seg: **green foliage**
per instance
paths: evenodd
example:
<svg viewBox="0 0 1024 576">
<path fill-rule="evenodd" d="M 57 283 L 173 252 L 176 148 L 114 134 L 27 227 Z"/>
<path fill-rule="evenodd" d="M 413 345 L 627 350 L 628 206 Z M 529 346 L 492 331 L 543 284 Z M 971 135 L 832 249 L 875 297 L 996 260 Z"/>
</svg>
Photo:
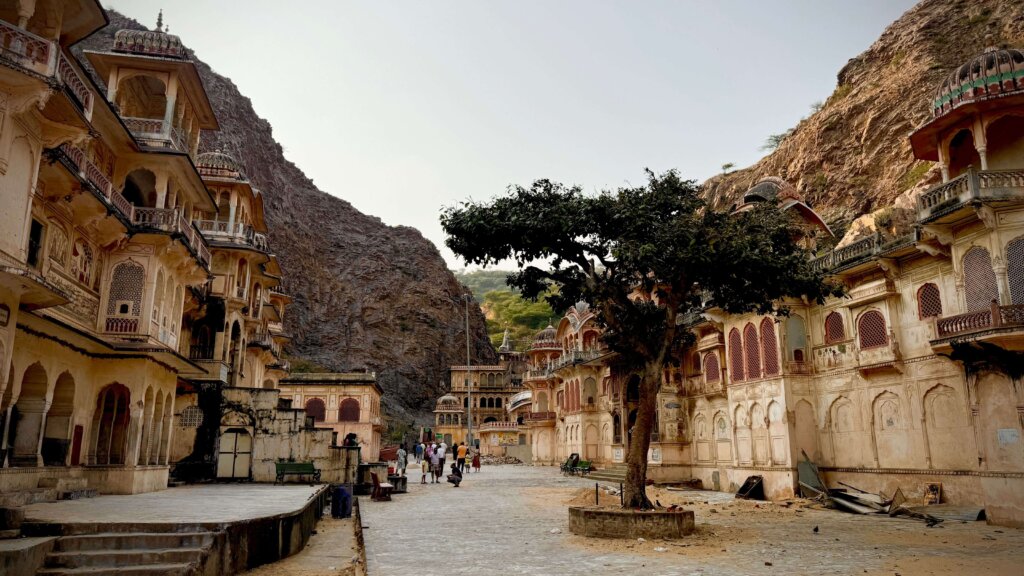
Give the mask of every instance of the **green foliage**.
<svg viewBox="0 0 1024 576">
<path fill-rule="evenodd" d="M 735 168 L 735 164 L 731 162 L 722 165 L 721 167 L 723 174 L 728 174 L 731 170 Z"/>
<path fill-rule="evenodd" d="M 646 458 L 664 366 L 693 345 L 693 332 L 679 327 L 686 315 L 703 312 L 710 294 L 716 307 L 728 313 L 787 313 L 777 303 L 786 296 L 803 296 L 816 303 L 842 291 L 824 282 L 823 272 L 812 268 L 809 255 L 799 244 L 801 229 L 773 203 L 763 203 L 739 214 L 711 210 L 694 181 L 682 180 L 674 170 L 658 175 L 648 171 L 646 185 L 587 195 L 579 188 L 539 179 L 529 187 L 514 186 L 504 195 L 483 203 L 468 202 L 442 210 L 441 223 L 447 235 L 446 245 L 470 264 L 486 266 L 513 259 L 521 269 L 507 278 L 528 300 L 543 297 L 557 313 L 581 300 L 592 304 L 598 324 L 604 327 L 603 343 L 616 354 L 616 369 L 640 374 L 640 403 L 629 451 L 625 500 L 626 507 L 649 506 L 645 493 Z"/>
<path fill-rule="evenodd" d="M 873 218 L 876 229 L 880 231 L 889 229 L 893 224 L 893 211 L 892 207 L 887 207 L 875 213 Z"/>
<path fill-rule="evenodd" d="M 837 102 L 841 100 L 847 96 L 852 90 L 854 86 L 847 84 L 837 86 L 829 100 L 833 100 Z"/>
<path fill-rule="evenodd" d="M 927 162 L 917 162 L 900 180 L 899 186 L 901 191 L 904 191 L 916 185 L 925 175 L 929 171 L 930 167 Z"/>
<path fill-rule="evenodd" d="M 491 291 L 495 291 L 510 290 L 506 282 L 509 272 L 504 270 L 476 270 L 471 272 L 463 271 L 455 273 L 457 279 L 462 283 L 469 287 L 478 303 L 483 303 L 485 294 Z"/>
<path fill-rule="evenodd" d="M 764 144 L 762 145 L 761 150 L 766 151 L 772 151 L 778 148 L 783 142 L 787 138 L 793 133 L 793 129 L 790 129 L 782 133 L 769 135 Z"/>
<path fill-rule="evenodd" d="M 530 301 L 523 298 L 517 293 L 508 288 L 486 292 L 482 306 L 487 316 L 487 328 L 492 343 L 496 348 L 501 344 L 505 328 L 509 329 L 513 347 L 518 350 L 524 350 L 532 340 L 532 337 L 554 319 L 555 313 L 545 300 Z"/>
<path fill-rule="evenodd" d="M 316 373 L 329 372 L 331 370 L 309 359 L 294 357 L 287 357 L 290 364 L 290 371 L 293 373 Z"/>
<path fill-rule="evenodd" d="M 813 102 L 810 106 L 812 113 L 815 113 L 819 111 L 824 108 L 824 103 L 821 101 L 815 101 L 817 102 Z"/>
</svg>

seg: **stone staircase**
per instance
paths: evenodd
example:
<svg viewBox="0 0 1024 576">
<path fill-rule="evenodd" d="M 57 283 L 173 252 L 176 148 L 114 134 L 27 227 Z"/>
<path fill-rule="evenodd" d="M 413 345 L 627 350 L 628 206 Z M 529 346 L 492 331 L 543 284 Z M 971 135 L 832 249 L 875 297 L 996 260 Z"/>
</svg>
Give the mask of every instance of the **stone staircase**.
<svg viewBox="0 0 1024 576">
<path fill-rule="evenodd" d="M 72 477 L 62 478 L 45 477 L 40 478 L 35 489 L 26 489 L 0 493 L 0 508 L 13 508 L 41 502 L 50 502 L 83 498 L 95 497 L 97 493 L 94 489 L 89 489 L 85 478 L 76 478 Z"/>
<path fill-rule="evenodd" d="M 612 484 L 624 483 L 627 469 L 625 464 L 614 464 L 607 468 L 596 470 L 583 477 L 590 480 Z"/>
<path fill-rule="evenodd" d="M 100 575 L 129 576 L 197 576 L 207 573 L 207 563 L 217 533 L 206 531 L 176 532 L 148 532 L 138 531 L 142 525 L 123 525 L 124 531 L 115 531 L 86 534 L 72 534 L 58 538 L 52 551 L 46 555 L 44 566 L 36 574 L 53 576 Z M 114 525 L 104 529 L 117 530 L 120 526 Z"/>
</svg>

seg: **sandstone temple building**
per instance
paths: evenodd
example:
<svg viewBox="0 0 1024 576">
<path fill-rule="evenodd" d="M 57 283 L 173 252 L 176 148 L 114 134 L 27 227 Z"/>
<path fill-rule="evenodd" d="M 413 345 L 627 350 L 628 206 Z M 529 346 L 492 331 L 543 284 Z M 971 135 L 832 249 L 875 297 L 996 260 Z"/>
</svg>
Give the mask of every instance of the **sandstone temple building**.
<svg viewBox="0 0 1024 576">
<path fill-rule="evenodd" d="M 762 475 L 770 498 L 791 497 L 797 490 L 797 463 L 806 455 L 820 466 L 831 484 L 842 481 L 867 490 L 921 495 L 926 483 L 941 482 L 944 502 L 984 505 L 991 522 L 1024 526 L 1024 166 L 1024 51 L 991 49 L 966 62 L 937 87 L 929 107 L 933 117 L 910 136 L 915 158 L 939 163 L 943 182 L 918 197 L 915 223 L 908 235 L 865 236 L 818 257 L 814 263 L 847 286 L 847 295 L 817 306 L 793 299 L 789 317 L 731 315 L 712 307 L 690 322 L 697 344 L 665 371 L 648 461 L 650 477 L 660 481 L 700 479 L 705 487 L 734 491 L 749 475 Z M 556 464 L 574 452 L 613 473 L 626 457 L 638 398 L 637 377 L 613 371 L 589 306 L 583 302 L 568 311 L 560 323 L 539 333 L 526 353 L 522 382 L 529 393 L 528 412 L 510 420 L 516 432 L 527 436 L 534 463 Z M 752 184 L 743 203 L 774 201 L 798 215 L 807 226 L 831 233 L 793 186 L 780 178 L 768 177 Z M 453 369 L 452 396 L 438 401 L 439 426 L 462 415 L 461 376 Z M 477 367 L 480 382 L 492 367 Z"/>
<path fill-rule="evenodd" d="M 337 480 L 345 461 L 331 428 L 319 427 L 296 395 L 281 396 L 280 383 L 290 370 L 281 348 L 289 340 L 282 323 L 289 297 L 281 288 L 282 272 L 268 240 L 262 196 L 246 178 L 244 168 L 227 153 L 200 152 L 203 133 L 219 126 L 198 71 L 178 38 L 163 31 L 118 30 L 108 50 L 86 51 L 81 62 L 69 48 L 107 24 L 107 16 L 96 0 L 38 0 L 3 3 L 0 7 L 0 495 L 5 503 L 23 503 L 44 487 L 69 492 L 135 493 L 165 488 L 171 475 L 183 479 L 273 480 L 276 460 L 313 461 L 327 480 Z M 379 387 L 376 398 L 355 417 L 366 425 L 358 440 L 370 454 L 379 447 Z M 373 378 L 362 374 L 357 383 L 374 388 Z M 352 396 L 367 398 L 361 387 Z"/>
</svg>

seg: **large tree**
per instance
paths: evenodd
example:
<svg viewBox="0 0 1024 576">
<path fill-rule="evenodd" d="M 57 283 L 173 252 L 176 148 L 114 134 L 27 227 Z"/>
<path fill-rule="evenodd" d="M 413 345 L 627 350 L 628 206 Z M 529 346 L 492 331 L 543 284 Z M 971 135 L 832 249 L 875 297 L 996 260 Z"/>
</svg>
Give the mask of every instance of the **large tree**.
<svg viewBox="0 0 1024 576">
<path fill-rule="evenodd" d="M 625 507 L 644 508 L 651 506 L 645 492 L 648 449 L 664 367 L 694 344 L 684 319 L 709 307 L 709 302 L 728 313 L 786 314 L 779 302 L 786 297 L 800 297 L 819 302 L 836 291 L 810 263 L 807 251 L 801 247 L 802 228 L 770 202 L 738 213 L 717 212 L 706 205 L 695 182 L 682 180 L 674 170 L 658 175 L 648 171 L 647 185 L 587 195 L 578 187 L 569 187 L 543 179 L 528 188 L 513 185 L 506 194 L 487 202 L 466 202 L 443 210 L 441 219 L 447 246 L 469 263 L 487 266 L 514 259 L 520 270 L 509 275 L 506 282 L 532 299 L 557 286 L 546 298 L 557 312 L 582 299 L 594 306 L 598 323 L 604 328 L 603 341 L 616 356 L 616 365 L 640 376 L 639 409 L 628 449 Z"/>
</svg>

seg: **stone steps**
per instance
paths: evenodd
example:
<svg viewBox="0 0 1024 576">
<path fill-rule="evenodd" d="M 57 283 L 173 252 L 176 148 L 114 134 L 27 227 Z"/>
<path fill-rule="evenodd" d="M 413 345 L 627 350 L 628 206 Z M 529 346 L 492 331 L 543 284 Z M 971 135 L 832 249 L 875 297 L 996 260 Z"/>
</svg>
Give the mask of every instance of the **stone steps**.
<svg viewBox="0 0 1024 576">
<path fill-rule="evenodd" d="M 35 573 L 40 576 L 190 576 L 195 573 L 196 566 L 189 564 L 177 563 L 179 564 L 157 564 L 145 566 L 119 567 L 114 568 L 106 567 L 60 568 L 43 568 Z"/>
<path fill-rule="evenodd" d="M 0 493 L 0 507 L 9 508 L 25 506 L 31 504 L 43 502 L 52 502 L 58 500 L 59 491 L 55 488 L 36 488 L 34 489 L 26 489 L 9 492 Z"/>
<path fill-rule="evenodd" d="M 189 564 L 199 564 L 205 552 L 203 548 L 178 548 L 156 549 L 138 549 L 78 550 L 60 552 L 52 552 L 46 555 L 46 567 L 53 568 L 85 568 L 104 567 L 108 568 L 127 567 L 142 567 L 154 565 Z"/>
<path fill-rule="evenodd" d="M 125 525 L 123 530 L 115 529 L 97 533 L 73 533 L 58 538 L 52 551 L 46 555 L 43 569 L 38 574 L 71 576 L 76 575 L 108 574 L 116 576 L 165 576 L 182 575 L 191 576 L 200 572 L 208 557 L 215 539 L 215 533 L 207 531 L 166 531 L 140 532 L 138 524 L 130 531 L 131 525 Z"/>
<path fill-rule="evenodd" d="M 623 483 L 625 480 L 627 469 L 624 464 L 616 464 L 609 468 L 596 470 L 584 476 L 584 478 L 600 482 L 615 483 Z"/>
<path fill-rule="evenodd" d="M 120 550 L 135 548 L 164 549 L 177 547 L 202 548 L 211 545 L 215 534 L 210 532 L 161 533 L 121 532 L 105 532 L 101 533 L 74 535 L 61 537 L 56 543 L 55 550 L 59 552 L 86 551 L 112 549 Z"/>
</svg>

